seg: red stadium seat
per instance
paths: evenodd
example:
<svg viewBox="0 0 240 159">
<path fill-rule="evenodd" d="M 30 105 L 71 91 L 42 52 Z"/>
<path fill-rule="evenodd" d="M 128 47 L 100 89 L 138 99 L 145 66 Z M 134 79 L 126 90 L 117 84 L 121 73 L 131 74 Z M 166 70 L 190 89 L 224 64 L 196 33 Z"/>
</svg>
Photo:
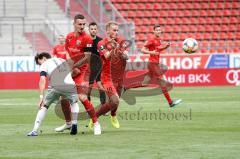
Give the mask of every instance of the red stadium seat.
<svg viewBox="0 0 240 159">
<path fill-rule="evenodd" d="M 181 31 L 184 33 L 189 32 L 190 31 L 190 27 L 186 25 L 184 25 L 181 27 Z"/>
<path fill-rule="evenodd" d="M 224 10 L 224 16 L 231 16 L 231 11 L 229 10 Z"/>
<path fill-rule="evenodd" d="M 127 16 L 133 18 L 137 17 L 137 15 L 135 11 L 128 11 L 128 12 Z"/>
<path fill-rule="evenodd" d="M 221 27 L 218 25 L 213 25 L 213 31 L 218 32 L 222 31 L 221 30 L 222 25 Z"/>
<path fill-rule="evenodd" d="M 214 2 L 210 2 L 209 5 L 209 9 L 216 9 L 216 3 Z"/>
<path fill-rule="evenodd" d="M 160 3 L 156 3 L 153 5 L 153 9 L 156 10 L 160 10 L 161 8 L 161 4 Z"/>
<path fill-rule="evenodd" d="M 136 18 L 134 19 L 135 25 L 143 25 L 144 24 L 142 20 L 142 18 Z"/>
<path fill-rule="evenodd" d="M 131 10 L 137 10 L 138 8 L 138 7 L 135 3 L 132 3 L 128 4 L 128 9 Z"/>
<path fill-rule="evenodd" d="M 228 32 L 226 36 L 227 36 L 227 39 L 231 39 L 235 40 L 237 36 L 234 32 Z M 237 47 L 239 47 L 238 45 Z"/>
<path fill-rule="evenodd" d="M 222 10 L 215 10 L 215 15 L 220 17 L 224 16 L 224 11 Z"/>
<path fill-rule="evenodd" d="M 240 8 L 240 4 L 239 1 L 237 2 L 233 2 L 232 4 L 232 8 L 237 9 L 239 9 Z"/>
<path fill-rule="evenodd" d="M 208 15 L 206 11 L 205 10 L 201 10 L 200 12 L 200 16 L 207 17 Z"/>
<path fill-rule="evenodd" d="M 121 7 L 122 5 L 121 10 L 129 10 L 129 4 L 127 3 L 122 3 L 121 5 Z"/>
<path fill-rule="evenodd" d="M 143 3 L 138 3 L 137 5 L 137 9 L 142 10 L 146 10 L 145 4 Z"/>
<path fill-rule="evenodd" d="M 218 3 L 217 3 L 216 7 L 217 5 L 217 9 L 224 9 L 224 3 L 220 2 Z"/>
<path fill-rule="evenodd" d="M 226 32 L 222 32 L 218 33 L 220 34 L 220 39 L 228 39 L 228 36 Z"/>
<path fill-rule="evenodd" d="M 153 8 L 153 4 L 151 3 L 147 3 L 145 6 L 147 10 L 152 10 Z"/>
<path fill-rule="evenodd" d="M 213 32 L 212 35 L 212 39 L 217 40 L 219 39 L 219 33 Z"/>
<path fill-rule="evenodd" d="M 200 3 L 201 9 L 205 9 L 205 10 L 209 9 L 209 4 L 204 2 L 205 3 Z"/>
<path fill-rule="evenodd" d="M 234 16 L 240 16 L 240 12 L 239 9 L 235 9 L 231 11 L 231 15 Z"/>
<path fill-rule="evenodd" d="M 178 7 L 176 3 L 169 3 L 169 7 L 173 10 L 178 9 Z"/>
<path fill-rule="evenodd" d="M 158 19 L 157 18 L 153 18 L 150 20 L 150 24 L 153 25 L 158 24 Z"/>
</svg>

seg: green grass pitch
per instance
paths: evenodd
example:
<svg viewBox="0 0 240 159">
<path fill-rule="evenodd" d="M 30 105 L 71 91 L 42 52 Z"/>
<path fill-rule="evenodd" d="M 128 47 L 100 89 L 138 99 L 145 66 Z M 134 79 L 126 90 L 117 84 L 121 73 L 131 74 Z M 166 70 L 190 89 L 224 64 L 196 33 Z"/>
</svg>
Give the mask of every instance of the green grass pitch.
<svg viewBox="0 0 240 159">
<path fill-rule="evenodd" d="M 184 100 L 182 104 L 173 109 L 169 109 L 166 101 L 163 97 L 155 96 L 137 97 L 137 103 L 134 105 L 128 105 L 123 101 L 121 101 L 118 117 L 121 125 L 121 129 L 115 129 L 111 126 L 110 121 L 108 116 L 99 118 L 104 133 L 100 136 L 94 136 L 85 126 L 89 122 L 86 120 L 79 121 L 79 133 L 75 136 L 70 136 L 68 131 L 61 133 L 54 132 L 54 128 L 61 125 L 64 121 L 56 116 L 54 112 L 54 104 L 50 109 L 41 127 L 42 133 L 37 137 L 27 137 L 26 134 L 32 129 L 37 110 L 36 105 L 38 101 L 38 93 L 36 90 L 12 91 L 0 91 L 0 159 L 4 158 L 9 159 L 13 158 L 36 159 L 50 158 L 53 159 L 76 159 L 80 158 L 89 159 L 101 158 L 148 159 L 166 159 L 171 158 L 192 159 L 237 159 L 240 155 L 240 87 L 190 87 L 188 88 L 176 88 L 170 92 L 173 98 L 180 98 Z M 98 99 L 94 98 L 93 103 L 98 104 Z M 80 110 L 85 109 L 80 104 Z"/>
</svg>

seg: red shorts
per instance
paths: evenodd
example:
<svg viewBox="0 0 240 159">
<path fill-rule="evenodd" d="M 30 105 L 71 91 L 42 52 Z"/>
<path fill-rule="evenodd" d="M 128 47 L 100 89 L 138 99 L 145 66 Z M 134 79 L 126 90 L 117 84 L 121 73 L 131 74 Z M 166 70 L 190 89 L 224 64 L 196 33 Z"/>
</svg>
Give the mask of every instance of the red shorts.
<svg viewBox="0 0 240 159">
<path fill-rule="evenodd" d="M 118 94 L 112 82 L 110 81 L 108 82 L 102 82 L 102 84 L 105 90 L 105 94 L 106 93 L 108 97 L 110 97 L 114 95 L 118 96 Z"/>
<path fill-rule="evenodd" d="M 159 63 L 155 63 L 151 62 L 148 64 L 148 75 L 152 78 L 162 78 L 162 76 L 166 71 L 167 70 L 161 69 L 161 68 Z"/>
<path fill-rule="evenodd" d="M 77 90 L 78 94 L 87 94 L 88 92 L 89 85 L 88 78 L 88 74 L 87 69 L 80 69 L 81 72 L 77 75 L 78 76 L 73 77 L 73 79 L 77 87 Z"/>
<path fill-rule="evenodd" d="M 119 97 L 121 96 L 121 94 L 123 86 L 123 79 L 119 79 L 117 80 L 113 80 L 113 84 L 116 90 Z"/>
</svg>

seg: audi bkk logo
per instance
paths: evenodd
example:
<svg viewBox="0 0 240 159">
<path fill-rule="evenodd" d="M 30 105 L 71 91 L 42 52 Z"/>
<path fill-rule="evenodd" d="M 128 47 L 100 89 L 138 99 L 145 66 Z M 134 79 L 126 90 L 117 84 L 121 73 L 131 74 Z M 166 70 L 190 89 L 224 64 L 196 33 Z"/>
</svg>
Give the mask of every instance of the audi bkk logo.
<svg viewBox="0 0 240 159">
<path fill-rule="evenodd" d="M 238 85 L 240 82 L 240 70 L 229 70 L 226 74 L 226 80 L 229 82 L 227 83 L 234 84 Z"/>
</svg>

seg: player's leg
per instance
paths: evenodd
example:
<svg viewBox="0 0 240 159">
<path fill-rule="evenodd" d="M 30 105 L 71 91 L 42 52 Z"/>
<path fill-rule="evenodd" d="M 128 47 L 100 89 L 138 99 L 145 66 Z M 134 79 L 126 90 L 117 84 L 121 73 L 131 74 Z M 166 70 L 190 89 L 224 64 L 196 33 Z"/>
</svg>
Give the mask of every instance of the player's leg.
<svg viewBox="0 0 240 159">
<path fill-rule="evenodd" d="M 108 111 L 117 110 L 119 103 L 119 97 L 115 88 L 112 83 L 106 83 L 108 84 L 103 84 L 104 90 L 105 88 L 106 93 L 109 98 L 109 101 L 108 102 L 104 104 L 96 110 L 96 113 L 98 117 L 107 113 Z M 111 121 L 112 125 L 116 128 L 119 128 L 120 126 L 119 122 L 118 122 L 116 114 L 111 115 Z"/>
<path fill-rule="evenodd" d="M 180 99 L 172 100 L 168 91 L 170 89 L 168 85 L 168 82 L 165 80 L 161 78 L 159 78 L 159 81 L 158 79 L 160 86 L 160 87 L 162 91 L 163 95 L 164 95 L 168 102 L 170 107 L 173 107 L 181 103 L 183 101 Z"/>
<path fill-rule="evenodd" d="M 70 134 L 72 135 L 76 135 L 77 133 L 77 122 L 79 110 L 79 107 L 77 101 L 78 103 L 78 96 L 76 88 L 76 86 L 74 85 L 70 86 L 68 86 L 67 89 L 62 90 L 60 91 L 62 98 L 63 99 L 67 100 L 70 104 L 71 108 L 70 110 L 71 120 L 72 118 L 71 124 L 72 122 Z"/>
<path fill-rule="evenodd" d="M 101 104 L 107 103 L 106 102 L 106 96 L 103 85 L 102 84 L 100 80 L 100 77 L 96 79 L 97 83 L 97 85 L 99 92 L 100 100 Z"/>
<path fill-rule="evenodd" d="M 50 105 L 55 101 L 59 99 L 60 95 L 60 94 L 55 91 L 54 89 L 49 89 L 47 93 L 44 100 L 44 106 L 40 108 L 40 109 L 37 114 L 34 124 L 33 130 L 29 133 L 26 135 L 31 136 L 38 136 L 38 132 L 39 128 L 47 113 L 47 111 Z"/>
<path fill-rule="evenodd" d="M 73 78 L 77 86 L 77 92 L 79 99 L 83 105 L 84 105 L 85 109 L 89 115 L 93 122 L 93 123 L 97 122 L 97 117 L 93 106 L 91 102 L 88 100 L 87 95 L 87 94 L 89 90 L 88 88 L 89 88 L 88 84 L 90 84 L 84 80 L 86 77 L 85 78 L 86 70 L 82 70 L 82 71 L 78 76 Z"/>
<path fill-rule="evenodd" d="M 61 95 L 60 99 L 62 111 L 64 115 L 65 119 L 65 121 L 66 121 L 64 125 L 61 126 L 56 128 L 55 131 L 58 132 L 63 132 L 63 131 L 68 129 L 69 130 L 70 130 L 72 125 L 71 120 L 71 109 L 70 104 L 68 99 L 66 99 L 62 96 Z"/>
<path fill-rule="evenodd" d="M 87 87 L 82 85 L 83 86 L 78 86 L 78 95 L 79 99 L 85 108 L 86 111 L 91 119 L 93 123 L 94 129 L 94 135 L 100 135 L 101 133 L 101 128 L 99 123 L 97 117 L 93 104 L 89 101 L 86 94 L 87 94 L 88 89 Z"/>
<path fill-rule="evenodd" d="M 152 80 L 157 79 L 159 86 L 164 96 L 168 102 L 170 106 L 171 107 L 172 107 L 182 102 L 181 101 L 180 99 L 178 100 L 173 101 L 168 91 L 169 90 L 171 90 L 168 87 L 172 87 L 172 84 L 169 86 L 169 82 L 168 82 L 162 78 L 163 74 L 167 71 L 167 67 L 165 65 L 156 63 L 149 63 L 148 70 L 149 68 L 149 74 Z"/>
<path fill-rule="evenodd" d="M 91 101 L 91 96 L 90 98 L 92 89 L 95 79 L 95 76 L 94 71 L 91 65 L 91 69 L 89 79 L 89 89 L 87 93 L 88 100 Z"/>
<path fill-rule="evenodd" d="M 77 133 L 77 122 L 79 110 L 79 107 L 77 102 L 76 102 L 72 104 L 71 105 L 71 110 L 72 120 L 72 124 L 70 134 L 72 135 L 76 135 Z"/>
<path fill-rule="evenodd" d="M 113 84 L 116 90 L 119 97 L 120 98 L 122 94 L 124 88 L 123 87 L 123 79 L 119 79 L 119 80 L 114 82 L 114 84 Z M 116 116 L 116 114 L 118 107 L 114 108 L 116 109 L 111 110 L 111 116 Z"/>
</svg>

